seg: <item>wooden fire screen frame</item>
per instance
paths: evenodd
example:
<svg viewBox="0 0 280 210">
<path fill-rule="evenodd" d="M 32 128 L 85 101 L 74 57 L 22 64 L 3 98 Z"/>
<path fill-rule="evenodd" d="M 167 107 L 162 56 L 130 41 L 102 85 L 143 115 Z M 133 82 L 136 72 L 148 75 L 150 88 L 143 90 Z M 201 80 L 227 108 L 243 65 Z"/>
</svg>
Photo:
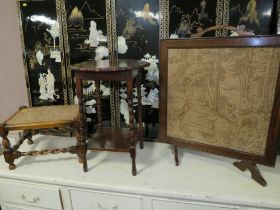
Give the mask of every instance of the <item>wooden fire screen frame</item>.
<svg viewBox="0 0 280 210">
<path fill-rule="evenodd" d="M 234 158 L 247 160 L 271 166 L 275 165 L 277 153 L 277 146 L 280 135 L 279 129 L 280 125 L 280 86 L 279 82 L 280 36 L 255 36 L 253 37 L 209 38 L 162 40 L 160 48 L 160 141 L 181 147 L 187 147 Z"/>
</svg>

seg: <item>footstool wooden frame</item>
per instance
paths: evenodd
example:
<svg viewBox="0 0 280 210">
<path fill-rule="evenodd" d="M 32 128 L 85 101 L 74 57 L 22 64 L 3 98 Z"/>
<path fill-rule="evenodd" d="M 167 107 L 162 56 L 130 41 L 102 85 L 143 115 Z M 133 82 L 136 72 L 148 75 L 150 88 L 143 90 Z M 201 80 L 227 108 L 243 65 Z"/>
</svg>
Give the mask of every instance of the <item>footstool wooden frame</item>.
<svg viewBox="0 0 280 210">
<path fill-rule="evenodd" d="M 13 161 L 23 156 L 32 156 L 52 154 L 62 153 L 66 153 L 77 154 L 80 160 L 82 160 L 84 150 L 80 147 L 78 142 L 76 146 L 72 146 L 68 148 L 59 148 L 49 149 L 38 151 L 33 151 L 23 152 L 17 151 L 23 142 L 27 139 L 29 144 L 33 144 L 32 137 L 32 131 L 43 129 L 62 128 L 70 126 L 76 131 L 76 135 L 79 135 L 79 129 L 77 118 L 79 111 L 79 107 L 76 105 L 59 105 L 55 106 L 29 107 L 22 107 L 2 124 L 0 124 L 0 135 L 2 138 L 2 144 L 4 148 L 4 157 L 5 161 L 9 164 L 9 169 L 12 170 L 16 168 L 16 166 Z M 23 130 L 23 134 L 21 136 L 19 140 L 15 145 L 11 146 L 8 136 L 9 131 L 13 131 L 14 130 Z"/>
</svg>

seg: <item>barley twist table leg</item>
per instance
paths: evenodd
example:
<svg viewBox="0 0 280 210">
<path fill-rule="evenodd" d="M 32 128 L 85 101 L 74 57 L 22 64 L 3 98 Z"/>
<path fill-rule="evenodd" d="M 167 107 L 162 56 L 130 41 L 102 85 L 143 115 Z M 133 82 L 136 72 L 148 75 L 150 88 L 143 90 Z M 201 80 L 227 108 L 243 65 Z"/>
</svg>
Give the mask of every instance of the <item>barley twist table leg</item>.
<svg viewBox="0 0 280 210">
<path fill-rule="evenodd" d="M 141 100 L 142 102 L 141 93 L 141 69 L 139 69 L 139 75 L 137 77 L 137 90 L 138 106 L 138 120 L 139 128 L 138 126 L 139 137 L 140 145 L 140 149 L 143 149 L 144 146 L 143 141 L 143 132 L 142 115 L 142 104 Z"/>
<path fill-rule="evenodd" d="M 83 163 L 83 168 L 84 172 L 87 172 L 88 168 L 87 167 L 86 152 L 87 154 L 86 138 L 87 134 L 86 129 L 87 131 L 86 125 L 84 105 L 83 88 L 82 82 L 81 78 L 77 77 L 76 78 L 76 85 L 77 95 L 79 102 L 79 112 L 78 123 L 80 127 L 79 130 L 79 132 L 77 132 L 77 153 L 79 160 L 80 163 Z"/>
<path fill-rule="evenodd" d="M 99 130 L 101 130 L 103 126 L 102 119 L 102 108 L 101 103 L 102 105 L 101 98 L 100 85 L 100 81 L 95 81 L 96 91 L 96 100 L 97 98 L 96 103 L 97 109 L 98 121 L 98 125 L 97 125 Z"/>
<path fill-rule="evenodd" d="M 127 96 L 129 115 L 129 131 L 130 149 L 130 154 L 132 161 L 132 174 L 135 176 L 137 173 L 135 160 L 136 156 L 135 143 L 134 123 L 133 103 L 133 80 L 131 77 L 127 82 Z"/>
</svg>

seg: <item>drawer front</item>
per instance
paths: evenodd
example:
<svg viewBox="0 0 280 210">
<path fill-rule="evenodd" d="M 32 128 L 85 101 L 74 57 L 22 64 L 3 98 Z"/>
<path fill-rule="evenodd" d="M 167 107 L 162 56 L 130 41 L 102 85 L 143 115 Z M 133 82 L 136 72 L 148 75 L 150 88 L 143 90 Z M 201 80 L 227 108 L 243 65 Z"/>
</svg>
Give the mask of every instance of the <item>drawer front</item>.
<svg viewBox="0 0 280 210">
<path fill-rule="evenodd" d="M 233 210 L 238 209 L 234 207 L 230 207 L 219 205 L 218 204 L 216 205 L 211 203 L 207 204 L 208 203 L 184 202 L 176 201 L 158 200 L 153 200 L 152 205 L 152 210 Z"/>
<path fill-rule="evenodd" d="M 70 192 L 73 210 L 142 210 L 142 198 L 137 196 L 133 197 L 134 196 L 128 196 L 123 194 L 111 193 L 92 191 L 84 191 L 71 189 Z"/>
<path fill-rule="evenodd" d="M 44 208 L 40 208 L 36 207 L 26 206 L 14 204 L 5 204 L 7 205 L 3 206 L 3 210 L 52 210 L 48 208 L 49 209 Z"/>
<path fill-rule="evenodd" d="M 22 204 L 37 207 L 60 210 L 62 209 L 59 188 L 44 186 L 46 185 L 34 185 L 30 183 L 31 184 L 13 183 L 6 183 L 0 182 L 0 197 L 3 202 L 8 203 Z"/>
</svg>

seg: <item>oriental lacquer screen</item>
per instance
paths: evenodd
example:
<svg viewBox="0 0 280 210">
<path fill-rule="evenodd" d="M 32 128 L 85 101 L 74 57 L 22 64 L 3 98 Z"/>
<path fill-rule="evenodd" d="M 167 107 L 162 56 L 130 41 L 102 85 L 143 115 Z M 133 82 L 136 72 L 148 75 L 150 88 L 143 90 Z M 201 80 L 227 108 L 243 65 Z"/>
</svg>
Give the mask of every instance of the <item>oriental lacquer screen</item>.
<svg viewBox="0 0 280 210">
<path fill-rule="evenodd" d="M 167 113 L 160 117 L 165 119 L 161 137 L 164 140 L 169 140 L 176 145 L 176 141 L 205 150 L 231 156 L 249 159 L 263 159 L 256 162 L 265 162 L 266 156 L 273 154 L 272 150 L 267 154 L 269 148 L 277 141 L 277 137 L 269 133 L 279 129 L 273 127 L 277 119 L 276 99 L 278 81 L 280 54 L 280 48 L 272 44 L 273 40 L 277 40 L 279 45 L 279 38 L 237 38 L 215 39 L 177 40 L 181 47 L 169 45 L 161 55 L 166 56 L 167 63 L 160 65 L 164 72 L 161 76 L 161 80 L 164 93 L 160 103 Z M 272 46 L 264 46 L 263 43 L 268 43 Z M 253 44 L 258 46 L 249 46 Z"/>
</svg>

